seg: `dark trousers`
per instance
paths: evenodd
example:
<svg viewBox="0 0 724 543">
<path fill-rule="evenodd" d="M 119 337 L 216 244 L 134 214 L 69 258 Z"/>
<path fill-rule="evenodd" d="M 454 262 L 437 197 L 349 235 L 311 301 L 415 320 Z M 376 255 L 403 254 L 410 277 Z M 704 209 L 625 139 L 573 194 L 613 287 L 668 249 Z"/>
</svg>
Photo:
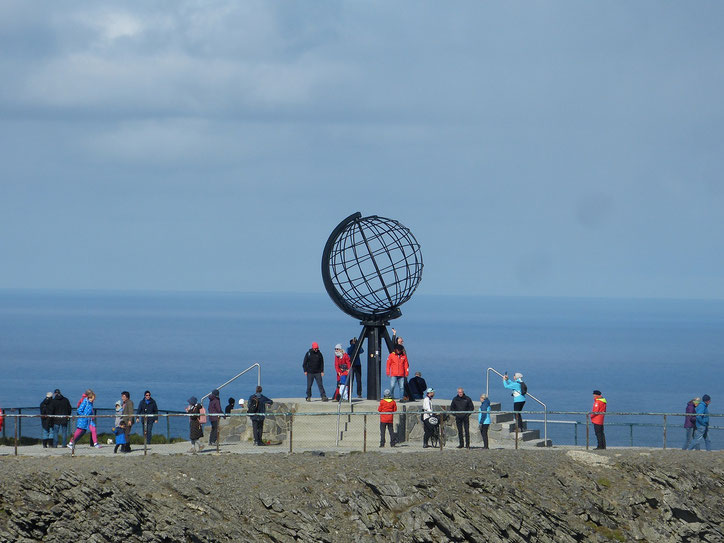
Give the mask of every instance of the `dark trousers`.
<svg viewBox="0 0 724 543">
<path fill-rule="evenodd" d="M 125 438 L 126 443 L 122 446 L 122 450 L 128 452 L 130 452 L 131 448 L 130 447 L 130 436 L 132 429 L 132 424 L 128 423 L 124 428 L 124 432 Z"/>
<path fill-rule="evenodd" d="M 385 433 L 388 429 L 390 436 L 390 443 L 393 447 L 397 445 L 397 440 L 393 430 L 393 423 L 386 423 L 380 422 L 380 446 L 384 446 L 385 442 Z"/>
<path fill-rule="evenodd" d="M 361 376 L 362 372 L 361 365 L 352 365 L 352 380 L 350 383 L 350 391 L 352 387 L 352 384 L 356 383 L 357 396 L 362 396 L 362 384 Z"/>
<path fill-rule="evenodd" d="M 520 412 L 523 408 L 525 401 L 520 402 L 514 402 L 514 411 L 516 411 L 515 415 L 518 426 L 518 428 L 520 431 L 524 430 L 524 425 L 521 413 Z"/>
<path fill-rule="evenodd" d="M 263 428 L 264 422 L 264 418 L 260 418 L 258 421 L 255 417 L 253 420 L 252 418 L 253 435 L 254 443 L 259 446 L 262 442 Z"/>
<path fill-rule="evenodd" d="M 209 439 L 209 444 L 211 445 L 215 444 L 218 438 L 218 430 L 219 422 L 217 419 L 216 421 L 210 420 L 211 428 Z"/>
<path fill-rule="evenodd" d="M 143 433 L 146 440 L 146 444 L 150 444 L 151 442 L 152 430 L 154 423 L 153 419 L 147 418 L 142 418 L 143 426 Z"/>
<path fill-rule="evenodd" d="M 469 423 L 469 417 L 465 416 L 467 417 L 456 418 L 456 424 L 458 433 L 459 443 L 460 446 L 464 446 L 469 448 L 470 444 Z M 463 431 L 464 433 L 464 442 L 463 439 Z"/>
<path fill-rule="evenodd" d="M 597 448 L 602 449 L 606 449 L 606 443 L 604 431 L 604 424 L 593 424 L 595 434 L 597 441 Z"/>
<path fill-rule="evenodd" d="M 436 435 L 437 430 L 437 426 L 430 424 L 427 419 L 423 421 L 424 432 L 423 445 L 429 445 L 429 440 Z"/>
<path fill-rule="evenodd" d="M 488 436 L 489 424 L 480 424 L 479 427 L 482 439 L 483 439 L 483 444 L 485 449 L 489 448 Z"/>
<path fill-rule="evenodd" d="M 326 398 L 326 393 L 322 382 L 322 378 L 321 373 L 307 373 L 307 382 L 306 397 L 311 399 L 311 392 L 312 382 L 316 381 L 318 387 L 322 398 Z"/>
</svg>

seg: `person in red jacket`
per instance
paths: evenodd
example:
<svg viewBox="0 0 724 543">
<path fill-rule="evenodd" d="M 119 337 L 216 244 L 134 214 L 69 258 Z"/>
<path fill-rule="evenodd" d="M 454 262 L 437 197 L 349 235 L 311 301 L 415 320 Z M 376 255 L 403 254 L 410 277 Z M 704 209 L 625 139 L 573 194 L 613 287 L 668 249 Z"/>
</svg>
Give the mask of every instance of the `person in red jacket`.
<svg viewBox="0 0 724 543">
<path fill-rule="evenodd" d="M 380 412 L 380 447 L 384 447 L 385 443 L 385 434 L 386 430 L 389 430 L 390 438 L 390 446 L 395 447 L 397 443 L 397 439 L 393 431 L 394 414 L 397 410 L 396 402 L 392 398 L 391 390 L 387 389 L 384 392 L 384 396 L 378 407 L 378 412 Z"/>
<path fill-rule="evenodd" d="M 594 390 L 593 395 L 594 401 L 590 418 L 593 425 L 597 441 L 597 446 L 594 450 L 601 450 L 606 449 L 606 443 L 604 431 L 604 420 L 607 404 L 606 399 L 602 397 L 602 393 L 598 390 Z"/>
<path fill-rule="evenodd" d="M 399 399 L 404 398 L 404 383 L 405 379 L 409 374 L 409 365 L 407 357 L 404 351 L 404 347 L 400 344 L 396 344 L 393 351 L 388 357 L 386 367 L 386 374 L 390 379 L 390 389 L 393 399 L 396 384 L 399 389 Z"/>
</svg>

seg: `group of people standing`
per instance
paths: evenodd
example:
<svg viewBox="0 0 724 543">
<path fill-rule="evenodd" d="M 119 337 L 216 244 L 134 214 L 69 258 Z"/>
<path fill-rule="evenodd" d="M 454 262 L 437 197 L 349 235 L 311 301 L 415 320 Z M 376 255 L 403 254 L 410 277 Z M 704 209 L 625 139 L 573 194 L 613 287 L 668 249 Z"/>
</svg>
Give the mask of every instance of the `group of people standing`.
<svg viewBox="0 0 724 543">
<path fill-rule="evenodd" d="M 92 389 L 87 389 L 76 404 L 76 429 L 68 442 L 68 428 L 72 411 L 71 403 L 58 388 L 52 393 L 48 392 L 40 405 L 43 447 L 57 447 L 59 443 L 72 449 L 80 438 L 86 433 L 90 433 L 91 447 L 101 448 L 98 437 L 95 402 L 96 396 Z M 120 400 L 116 402 L 116 417 L 112 431 L 115 435 L 115 453 L 120 448 L 122 452 L 130 452 L 130 435 L 134 421 L 142 422 L 143 434 L 147 444 L 150 444 L 153 424 L 157 421 L 158 407 L 150 392 L 146 390 L 136 412 L 128 391 L 122 391 Z"/>
<path fill-rule="evenodd" d="M 398 390 L 397 399 L 402 402 L 415 399 L 422 399 L 427 386 L 419 371 L 415 373 L 415 377 L 408 382 L 409 370 L 409 362 L 404 345 L 404 340 L 396 335 L 394 327 L 392 340 L 393 348 L 386 361 L 386 374 L 389 379 L 391 398 L 395 399 L 395 390 Z M 362 388 L 360 355 L 364 353 L 362 346 L 357 349 L 357 338 L 351 338 L 346 353 L 341 344 L 335 344 L 335 357 L 336 389 L 332 399 L 340 401 L 349 399 L 353 385 L 356 384 L 357 398 L 362 398 Z M 310 349 L 306 352 L 303 361 L 303 370 L 306 377 L 306 401 L 311 401 L 312 393 L 312 383 L 316 384 L 323 402 L 330 401 L 324 388 L 323 379 L 325 370 L 324 357 L 320 350 L 318 342 L 313 342 Z"/>
<path fill-rule="evenodd" d="M 704 394 L 701 398 L 698 397 L 691 400 L 687 403 L 686 410 L 687 415 L 684 424 L 686 435 L 684 446 L 682 448 L 686 450 L 700 449 L 701 443 L 704 442 L 707 451 L 711 451 L 711 443 L 709 437 L 709 413 L 708 409 L 711 399 L 708 394 Z"/>
<path fill-rule="evenodd" d="M 208 421 L 211 425 L 209 440 L 209 446 L 217 445 L 219 438 L 219 419 L 230 414 L 235 405 L 235 398 L 229 398 L 228 404 L 222 414 L 218 388 L 214 389 L 209 395 L 208 412 L 194 395 L 189 398 L 185 410 L 189 415 L 189 437 L 191 444 L 189 452 L 194 454 L 203 450 L 205 446 L 200 442 L 204 435 L 203 427 Z M 263 440 L 263 429 L 267 407 L 273 405 L 273 401 L 269 398 L 262 394 L 263 388 L 259 385 L 245 403 L 243 398 L 239 400 L 239 404 L 242 408 L 246 404 L 247 412 L 251 413 L 252 431 L 254 445 L 262 447 L 266 444 Z"/>
</svg>

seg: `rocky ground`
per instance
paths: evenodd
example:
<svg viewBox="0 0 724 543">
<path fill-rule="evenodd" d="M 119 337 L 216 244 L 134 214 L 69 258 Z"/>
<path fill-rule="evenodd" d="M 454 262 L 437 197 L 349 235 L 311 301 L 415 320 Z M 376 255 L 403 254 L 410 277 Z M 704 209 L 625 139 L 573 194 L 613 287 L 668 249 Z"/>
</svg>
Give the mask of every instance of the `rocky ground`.
<svg viewBox="0 0 724 543">
<path fill-rule="evenodd" d="M 407 454 L 360 454 L 226 455 L 123 457 L 7 457 L 0 459 L 0 541 L 98 542 L 111 541 L 146 542 L 257 541 L 362 542 L 525 541 L 573 542 L 577 541 L 724 542 L 724 456 L 720 453 L 672 451 L 617 450 L 595 452 L 543 450 L 464 450 L 416 452 Z"/>
</svg>

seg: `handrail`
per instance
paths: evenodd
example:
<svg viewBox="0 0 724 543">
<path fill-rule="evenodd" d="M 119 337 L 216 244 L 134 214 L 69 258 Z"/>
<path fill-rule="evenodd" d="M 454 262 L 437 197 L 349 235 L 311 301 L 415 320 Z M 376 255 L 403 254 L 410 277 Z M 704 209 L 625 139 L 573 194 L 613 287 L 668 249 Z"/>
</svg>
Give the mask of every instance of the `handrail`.
<svg viewBox="0 0 724 543">
<path fill-rule="evenodd" d="M 531 394 L 526 393 L 526 398 L 529 397 L 538 403 L 543 407 L 544 415 L 544 441 L 547 447 L 548 446 L 547 431 L 547 417 L 548 413 L 546 404 Z M 504 378 L 504 375 L 499 372 L 492 367 L 488 367 L 486 373 L 486 395 L 489 399 L 489 375 L 491 371 Z"/>
<path fill-rule="evenodd" d="M 257 386 L 261 386 L 261 367 L 259 363 L 255 363 L 238 374 L 228 381 L 221 385 L 215 388 L 218 390 L 222 389 L 224 387 L 251 370 L 255 367 L 258 369 L 257 380 Z M 200 399 L 199 403 L 202 403 L 204 399 L 208 398 L 211 394 L 211 392 Z"/>
</svg>

